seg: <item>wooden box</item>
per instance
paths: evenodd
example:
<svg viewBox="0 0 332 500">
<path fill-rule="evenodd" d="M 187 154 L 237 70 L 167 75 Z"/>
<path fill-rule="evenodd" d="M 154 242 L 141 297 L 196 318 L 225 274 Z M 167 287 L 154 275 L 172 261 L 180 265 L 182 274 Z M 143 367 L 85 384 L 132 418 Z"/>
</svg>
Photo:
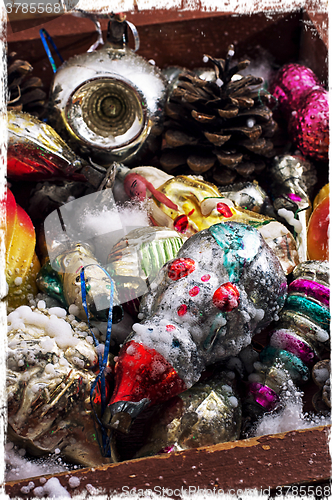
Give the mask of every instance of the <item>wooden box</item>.
<svg viewBox="0 0 332 500">
<path fill-rule="evenodd" d="M 266 495 L 279 496 L 286 494 L 303 495 L 322 492 L 322 496 L 329 496 L 331 465 L 328 442 L 330 428 L 326 426 L 220 444 L 213 446 L 142 459 L 127 461 L 112 465 L 61 473 L 56 476 L 72 495 L 123 492 L 150 490 L 159 496 L 178 498 L 187 493 L 201 493 L 205 489 L 215 493 L 227 492 L 241 495 L 240 491 L 255 489 Z M 207 53 L 217 57 L 224 57 L 225 49 L 230 43 L 234 43 L 237 56 L 248 56 L 254 59 L 263 48 L 271 55 L 276 65 L 291 62 L 300 62 L 310 67 L 325 84 L 327 83 L 327 64 L 328 44 L 327 33 L 328 15 L 317 5 L 308 5 L 303 9 L 274 12 L 266 11 L 243 14 L 237 13 L 186 9 L 184 4 L 182 9 L 133 11 L 127 13 L 127 19 L 137 26 L 141 43 L 139 54 L 155 61 L 161 69 L 168 65 L 181 65 L 192 68 L 202 65 L 202 54 Z M 53 74 L 39 37 L 39 29 L 44 26 L 52 37 L 65 60 L 75 54 L 85 52 L 96 38 L 93 22 L 87 19 L 74 18 L 69 14 L 58 17 L 26 16 L 18 14 L 8 25 L 8 50 L 17 52 L 21 59 L 28 59 L 34 68 L 34 74 L 41 76 L 47 86 L 51 81 Z M 11 497 L 28 498 L 21 488 L 29 483 L 28 479 L 5 484 L 6 493 Z M 73 491 L 68 486 L 68 478 L 75 475 L 80 478 L 80 485 Z M 102 30 L 106 30 L 107 20 L 101 19 Z M 37 487 L 41 484 L 39 478 L 32 478 Z"/>
</svg>

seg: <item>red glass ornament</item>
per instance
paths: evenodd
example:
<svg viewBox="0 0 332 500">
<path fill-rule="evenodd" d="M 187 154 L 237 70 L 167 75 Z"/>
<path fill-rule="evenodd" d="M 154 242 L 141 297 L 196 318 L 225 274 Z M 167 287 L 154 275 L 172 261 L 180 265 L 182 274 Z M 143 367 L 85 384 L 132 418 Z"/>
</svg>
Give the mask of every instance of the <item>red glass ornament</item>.
<svg viewBox="0 0 332 500">
<path fill-rule="evenodd" d="M 187 276 L 195 270 L 195 262 L 193 259 L 187 258 L 180 258 L 172 261 L 168 266 L 168 277 L 174 281 L 176 281 L 182 278 Z"/>
<path fill-rule="evenodd" d="M 328 161 L 329 137 L 329 117 L 328 92 L 321 87 L 316 86 L 308 93 L 304 97 L 299 103 L 299 109 L 294 111 L 289 122 L 289 133 L 291 138 L 302 152 L 302 154 L 318 161 Z"/>
<path fill-rule="evenodd" d="M 105 377 L 105 397 L 106 401 L 108 401 L 110 396 L 111 390 L 111 384 L 112 380 L 111 376 L 110 376 L 112 372 L 111 367 L 107 367 L 107 377 Z M 92 400 L 95 405 L 100 405 L 102 400 L 101 397 L 101 381 L 99 380 L 96 385 L 94 391 L 92 395 Z M 98 372 L 97 370 L 96 375 Z"/>
<path fill-rule="evenodd" d="M 227 218 L 232 217 L 233 214 L 230 208 L 227 204 L 221 202 L 219 203 L 218 203 L 216 207 L 218 212 L 223 216 Z"/>
<path fill-rule="evenodd" d="M 239 305 L 239 291 L 233 283 L 227 282 L 219 287 L 213 294 L 213 304 L 219 309 L 225 312 L 229 312 L 235 308 Z"/>
<path fill-rule="evenodd" d="M 320 84 L 320 83 L 317 77 L 310 68 L 299 64 L 287 64 L 280 69 L 271 83 L 269 87 L 269 91 L 278 102 L 277 110 L 288 120 L 293 110 L 295 110 L 299 108 L 300 101 L 307 92 L 311 90 L 312 87 Z M 275 102 L 272 101 L 272 105 L 275 106 Z"/>
<path fill-rule="evenodd" d="M 328 235 L 329 231 L 329 195 L 321 201 L 321 202 L 315 209 L 311 215 L 308 226 L 307 239 L 308 243 L 307 244 L 308 256 L 310 260 L 329 260 L 329 239 Z"/>
<path fill-rule="evenodd" d="M 86 180 L 84 176 L 74 172 L 77 167 L 72 167 L 58 155 L 54 154 L 35 146 L 18 144 L 14 145 L 9 144 L 7 152 L 7 174 L 10 179 L 25 180 L 23 179 L 35 181 L 49 179 L 56 177 L 71 177 L 73 180 L 82 181 Z"/>
<path fill-rule="evenodd" d="M 116 384 L 109 406 L 116 402 L 125 401 L 138 402 L 145 398 L 149 399 L 151 404 L 162 402 L 186 390 L 186 386 L 173 367 L 161 354 L 154 350 L 132 340 L 124 345 L 120 351 L 117 362 L 115 366 Z"/>
</svg>

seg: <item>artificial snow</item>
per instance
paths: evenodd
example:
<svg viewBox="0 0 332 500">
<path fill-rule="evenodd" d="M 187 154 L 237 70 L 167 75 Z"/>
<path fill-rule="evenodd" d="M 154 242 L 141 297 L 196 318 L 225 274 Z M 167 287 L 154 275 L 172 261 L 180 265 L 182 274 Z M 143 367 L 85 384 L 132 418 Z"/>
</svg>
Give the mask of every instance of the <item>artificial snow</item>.
<svg viewBox="0 0 332 500">
<path fill-rule="evenodd" d="M 265 413 L 263 417 L 261 418 L 253 431 L 253 435 L 257 437 L 265 435 L 281 433 L 295 430 L 312 428 L 317 426 L 330 425 L 331 423 L 331 415 L 319 415 L 312 413 L 305 413 L 303 410 L 303 403 L 302 399 L 303 393 L 297 390 L 290 380 L 288 390 L 281 394 L 281 404 L 282 410 L 277 413 Z"/>
<path fill-rule="evenodd" d="M 48 480 L 44 485 L 45 486 L 40 486 L 34 489 L 33 492 L 36 497 L 59 498 L 71 498 L 71 496 L 67 489 L 62 486 L 58 478 L 53 477 Z"/>
<path fill-rule="evenodd" d="M 22 480 L 28 478 L 32 478 L 48 474 L 56 474 L 68 470 L 68 466 L 58 463 L 56 458 L 53 454 L 46 458 L 30 460 L 24 457 L 25 450 L 14 445 L 10 442 L 7 442 L 5 446 L 5 457 L 6 467 L 5 480 L 8 482 Z"/>
<path fill-rule="evenodd" d="M 289 225 L 293 226 L 296 233 L 300 233 L 302 230 L 302 225 L 300 221 L 296 219 L 295 220 L 294 214 L 293 212 L 284 208 L 280 208 L 277 213 L 280 217 L 284 218 Z"/>
<path fill-rule="evenodd" d="M 78 488 L 76 487 L 80 486 L 80 479 L 78 478 L 79 477 L 73 476 L 69 478 L 68 483 L 71 489 L 72 488 Z"/>
</svg>

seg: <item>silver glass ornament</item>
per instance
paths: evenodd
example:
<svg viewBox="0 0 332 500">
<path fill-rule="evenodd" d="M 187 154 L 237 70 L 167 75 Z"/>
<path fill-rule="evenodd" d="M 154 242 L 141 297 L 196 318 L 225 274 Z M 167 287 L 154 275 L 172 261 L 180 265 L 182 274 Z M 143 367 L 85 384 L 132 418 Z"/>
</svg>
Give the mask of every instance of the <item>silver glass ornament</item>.
<svg viewBox="0 0 332 500">
<path fill-rule="evenodd" d="M 157 67 L 138 55 L 127 46 L 127 33 L 128 23 L 117 15 L 110 21 L 107 42 L 100 50 L 75 56 L 64 63 L 58 70 L 55 76 L 51 91 L 51 101 L 53 108 L 54 127 L 65 136 L 73 148 L 77 148 L 95 161 L 105 166 L 116 160 L 129 162 L 144 149 L 152 148 L 157 136 L 161 134 L 161 122 L 167 87 L 167 80 Z"/>
<path fill-rule="evenodd" d="M 308 223 L 312 207 L 310 200 L 310 196 L 317 180 L 315 167 L 307 160 L 300 156 L 292 155 L 282 155 L 275 157 L 270 168 L 271 190 L 274 197 L 273 206 L 279 217 L 287 221 L 289 225 L 294 227 L 295 236 L 300 263 L 307 260 L 307 233 Z"/>
</svg>

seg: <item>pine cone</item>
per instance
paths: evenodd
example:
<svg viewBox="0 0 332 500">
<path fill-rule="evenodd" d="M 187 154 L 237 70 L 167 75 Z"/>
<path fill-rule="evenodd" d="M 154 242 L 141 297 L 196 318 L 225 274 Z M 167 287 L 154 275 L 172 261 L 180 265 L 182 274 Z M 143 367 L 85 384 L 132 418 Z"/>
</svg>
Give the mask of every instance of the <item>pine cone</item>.
<svg viewBox="0 0 332 500">
<path fill-rule="evenodd" d="M 226 59 L 215 59 L 210 56 L 204 56 L 204 60 L 213 63 L 215 76 L 212 80 L 207 81 L 200 78 L 193 72 L 188 69 L 178 76 L 178 85 L 174 88 L 165 108 L 166 117 L 164 136 L 164 147 L 161 154 L 160 165 L 167 172 L 176 173 L 177 167 L 182 172 L 201 174 L 208 180 L 220 185 L 225 185 L 245 179 L 250 180 L 265 167 L 266 159 L 274 155 L 273 144 L 268 138 L 272 137 L 277 126 L 272 117 L 272 112 L 266 105 L 269 94 L 262 87 L 263 79 L 250 75 L 242 76 L 237 73 L 243 70 L 251 63 L 247 59 L 230 68 L 231 59 L 234 54 L 234 47 L 230 45 Z"/>
<path fill-rule="evenodd" d="M 7 56 L 8 93 L 9 93 L 7 106 L 7 110 L 24 111 L 33 115 L 40 119 L 44 115 L 46 107 L 46 93 L 42 90 L 43 84 L 42 80 L 40 78 L 31 76 L 33 68 L 28 61 L 22 60 L 16 58 L 17 53 L 13 52 Z"/>
</svg>

